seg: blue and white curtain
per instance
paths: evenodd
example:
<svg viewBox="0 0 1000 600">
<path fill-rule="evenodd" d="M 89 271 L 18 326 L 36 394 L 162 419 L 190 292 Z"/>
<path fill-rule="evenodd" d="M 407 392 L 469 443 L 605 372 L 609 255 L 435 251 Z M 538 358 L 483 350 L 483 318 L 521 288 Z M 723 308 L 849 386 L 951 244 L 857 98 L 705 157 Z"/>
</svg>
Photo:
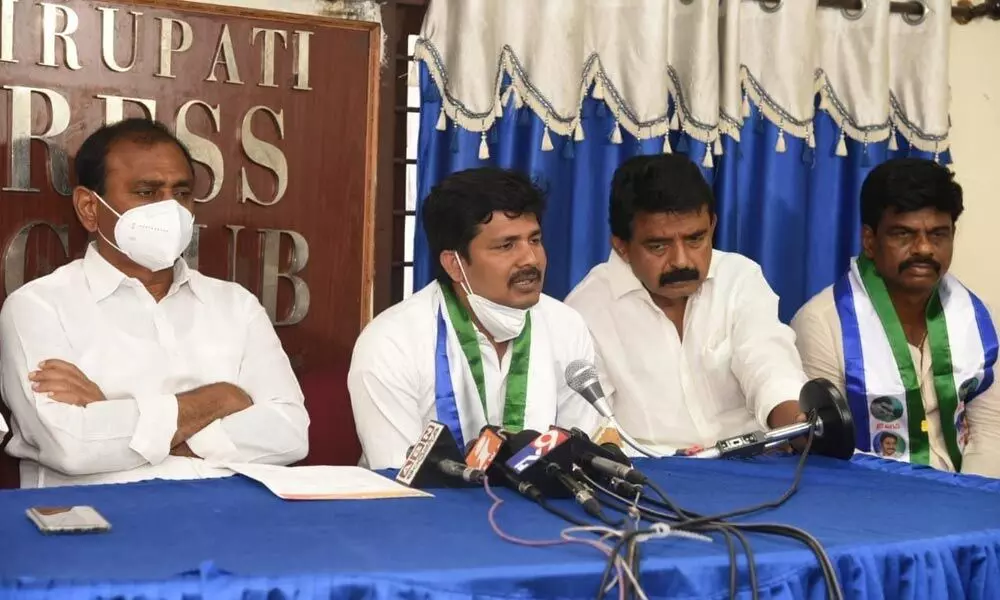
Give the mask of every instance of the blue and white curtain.
<svg viewBox="0 0 1000 600">
<path fill-rule="evenodd" d="M 633 154 L 683 152 L 701 166 L 717 193 L 719 218 L 716 246 L 756 259 L 781 300 L 782 317 L 787 320 L 811 296 L 841 276 L 860 244 L 859 190 L 869 168 L 894 155 L 916 155 L 948 161 L 948 39 L 951 0 L 927 0 L 923 17 L 910 18 L 890 13 L 890 0 L 866 0 L 863 12 L 819 8 L 813 0 L 432 0 L 415 53 L 420 62 L 421 122 L 418 155 L 418 196 L 422 200 L 436 183 L 452 172 L 485 164 L 517 169 L 534 176 L 548 191 L 550 205 L 542 223 L 549 262 L 545 292 L 560 299 L 609 253 L 608 198 L 613 171 Z M 417 215 L 413 283 L 418 289 L 433 279 L 433 264 Z"/>
</svg>

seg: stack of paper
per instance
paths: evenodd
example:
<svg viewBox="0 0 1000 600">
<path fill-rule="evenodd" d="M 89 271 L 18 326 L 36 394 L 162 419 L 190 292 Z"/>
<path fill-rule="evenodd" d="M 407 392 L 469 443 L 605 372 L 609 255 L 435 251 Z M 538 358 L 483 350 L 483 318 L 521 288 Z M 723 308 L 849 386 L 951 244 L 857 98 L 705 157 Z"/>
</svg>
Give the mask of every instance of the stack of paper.
<svg viewBox="0 0 1000 600">
<path fill-rule="evenodd" d="M 356 466 L 307 466 L 293 467 L 240 463 L 227 463 L 226 467 L 238 473 L 261 483 L 277 496 L 286 500 L 352 500 L 421 497 L 433 497 L 428 493 L 407 487 L 371 471 Z"/>
</svg>

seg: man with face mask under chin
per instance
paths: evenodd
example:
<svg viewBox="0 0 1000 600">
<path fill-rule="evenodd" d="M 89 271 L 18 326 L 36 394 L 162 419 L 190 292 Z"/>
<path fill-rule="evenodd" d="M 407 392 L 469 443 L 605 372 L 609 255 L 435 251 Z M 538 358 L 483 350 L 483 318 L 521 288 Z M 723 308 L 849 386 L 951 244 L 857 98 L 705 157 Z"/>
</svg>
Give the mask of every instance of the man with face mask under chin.
<svg viewBox="0 0 1000 600">
<path fill-rule="evenodd" d="M 613 251 L 608 261 L 594 268 L 565 301 L 583 315 L 595 339 L 603 382 L 621 426 L 643 444 L 664 453 L 692 446 L 708 446 L 720 439 L 760 429 L 779 427 L 804 419 L 796 401 L 806 380 L 791 329 L 778 320 L 778 300 L 756 263 L 740 255 L 712 249 L 716 221 L 713 193 L 697 166 L 682 155 L 637 156 L 620 166 L 613 179 L 610 201 L 610 221 Z"/>
<path fill-rule="evenodd" d="M 292 463 L 306 456 L 308 418 L 299 386 L 269 319 L 256 297 L 237 284 L 210 278 L 192 270 L 179 258 L 190 242 L 193 229 L 194 183 L 191 157 L 181 143 L 160 123 L 134 118 L 98 130 L 83 143 L 74 161 L 78 180 L 72 199 L 78 219 L 95 238 L 84 257 L 21 287 L 7 298 L 0 315 L 0 374 L 3 396 L 11 411 L 12 438 L 6 450 L 21 461 L 21 487 L 114 483 L 151 479 L 190 479 L 228 474 L 210 464 L 228 462 Z"/>
<path fill-rule="evenodd" d="M 553 424 L 592 432 L 601 420 L 595 410 L 565 384 L 564 370 L 575 359 L 594 361 L 592 341 L 583 320 L 575 311 L 542 293 L 546 262 L 539 219 L 544 211 L 544 195 L 522 174 L 486 167 L 452 174 L 433 189 L 422 207 L 422 221 L 432 255 L 437 261 L 437 280 L 374 319 L 362 333 L 355 346 L 348 381 L 358 434 L 363 448 L 362 464 L 374 469 L 400 467 L 408 450 L 431 419 L 445 424 L 463 449 L 488 423 L 515 432 L 525 429 L 546 430 Z"/>
</svg>

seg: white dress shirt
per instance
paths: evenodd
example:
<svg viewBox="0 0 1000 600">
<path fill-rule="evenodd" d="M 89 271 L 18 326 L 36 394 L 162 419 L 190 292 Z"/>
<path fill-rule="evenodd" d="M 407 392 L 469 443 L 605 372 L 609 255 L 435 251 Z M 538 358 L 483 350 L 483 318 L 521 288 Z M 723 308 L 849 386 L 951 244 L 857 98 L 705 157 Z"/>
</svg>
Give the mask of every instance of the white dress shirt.
<svg viewBox="0 0 1000 600">
<path fill-rule="evenodd" d="M 210 278 L 188 268 L 182 259 L 176 263 L 173 285 L 158 304 L 138 280 L 126 277 L 91 246 L 84 257 L 23 286 L 9 296 L 0 312 L 0 376 L 4 400 L 11 410 L 12 438 L 6 451 L 21 460 L 21 486 L 26 487 L 126 482 L 157 478 L 190 479 L 229 474 L 215 465 L 226 462 L 292 463 L 306 456 L 308 419 L 299 385 L 267 315 L 255 297 L 238 284 Z M 220 381 L 237 385 L 251 397 L 254 406 L 214 422 L 187 440 L 191 451 L 204 459 L 170 456 L 170 442 L 177 429 L 178 403 L 175 395 Z M 45 359 L 60 359 L 74 364 L 101 389 L 107 399 L 82 407 L 58 402 L 33 391 L 27 376 Z"/>
<path fill-rule="evenodd" d="M 791 324 L 796 333 L 798 345 L 807 374 L 811 377 L 823 377 L 835 384 L 846 397 L 845 369 L 842 330 L 833 290 L 831 285 L 808 302 L 797 313 Z M 966 412 L 970 439 L 963 452 L 962 472 L 1000 478 L 1000 384 L 994 384 L 968 404 Z M 942 428 L 931 357 L 929 339 L 925 339 L 920 348 L 908 343 L 909 351 L 920 382 L 920 389 L 927 422 L 930 451 L 929 464 L 938 470 L 954 471 Z"/>
<path fill-rule="evenodd" d="M 409 298 L 382 313 L 365 328 L 355 345 L 348 381 L 357 429 L 363 449 L 361 464 L 374 469 L 401 467 L 409 446 L 417 441 L 424 427 L 432 420 L 438 420 L 435 399 L 435 353 L 437 341 L 438 312 L 443 306 L 443 293 L 435 281 Z M 531 310 L 531 339 L 524 428 L 543 432 L 554 424 L 565 427 L 578 427 L 589 433 L 595 430 L 600 421 L 598 413 L 565 384 L 565 368 L 575 359 L 594 361 L 594 348 L 586 326 L 578 313 L 544 294 Z M 514 346 L 511 341 L 501 359 L 485 334 L 476 330 L 483 366 L 487 412 L 486 416 L 467 362 L 445 308 L 448 363 L 465 443 L 475 440 L 486 423 L 502 426 L 508 375 Z"/>
<path fill-rule="evenodd" d="M 663 452 L 694 445 L 710 445 L 723 438 L 766 427 L 770 411 L 783 402 L 797 399 L 806 380 L 791 329 L 778 320 L 778 299 L 765 280 L 758 264 L 738 254 L 713 251 L 707 278 L 687 302 L 681 339 L 673 322 L 664 314 L 624 260 L 612 251 L 609 261 L 595 267 L 569 296 L 565 302 L 582 314 L 593 335 L 606 392 L 623 428 L 641 442 Z"/>
</svg>

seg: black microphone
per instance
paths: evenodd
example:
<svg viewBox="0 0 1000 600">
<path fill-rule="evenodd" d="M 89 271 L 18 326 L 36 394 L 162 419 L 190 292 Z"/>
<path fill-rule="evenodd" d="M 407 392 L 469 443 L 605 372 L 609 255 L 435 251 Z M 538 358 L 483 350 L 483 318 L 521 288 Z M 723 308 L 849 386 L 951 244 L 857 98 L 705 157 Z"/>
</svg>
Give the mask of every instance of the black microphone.
<svg viewBox="0 0 1000 600">
<path fill-rule="evenodd" d="M 448 428 L 436 421 L 431 421 L 423 431 L 419 440 L 408 449 L 406 460 L 396 477 L 396 481 L 405 485 L 416 488 L 459 487 L 481 485 L 485 477 L 484 471 L 471 468 L 462 462 L 462 457 L 456 441 Z"/>
<path fill-rule="evenodd" d="M 720 440 L 714 446 L 692 455 L 697 458 L 731 458 L 756 456 L 787 441 L 813 433 L 814 438 L 811 453 L 847 460 L 853 456 L 855 445 L 855 430 L 849 406 L 843 396 L 833 384 L 825 379 L 815 379 L 806 383 L 800 393 L 799 402 L 801 410 L 806 414 L 815 413 L 815 422 L 798 423 L 766 431 L 756 431 Z"/>
<path fill-rule="evenodd" d="M 550 457 L 567 468 L 572 468 L 571 451 L 568 435 L 546 437 L 533 430 L 524 430 L 507 438 L 511 455 L 504 464 L 512 475 L 519 481 L 524 481 L 533 485 L 549 498 L 568 498 L 573 495 L 557 480 L 545 471 Z"/>
<path fill-rule="evenodd" d="M 587 434 L 578 428 L 573 428 L 568 432 L 572 438 L 573 458 L 584 470 L 590 477 L 605 479 L 618 478 L 633 484 L 644 485 L 648 479 L 646 475 L 633 468 L 621 449 L 612 444 L 599 445 L 593 442 Z"/>
<path fill-rule="evenodd" d="M 506 465 L 506 461 L 511 457 L 511 447 L 508 433 L 497 426 L 486 425 L 482 429 L 478 438 L 467 445 L 465 466 L 484 472 L 491 483 L 495 482 L 500 485 L 513 489 L 528 498 L 536 502 L 542 501 L 542 493 L 533 483 L 522 480 Z"/>
<path fill-rule="evenodd" d="M 555 498 L 572 497 L 590 514 L 598 517 L 603 516 L 600 505 L 590 489 L 570 475 L 573 469 L 573 459 L 572 438 L 568 432 L 554 426 L 544 434 L 529 430 L 522 431 L 511 440 L 512 450 L 516 451 L 507 463 L 518 476 L 537 485 L 546 495 Z M 531 439 L 520 450 L 516 449 L 527 438 Z"/>
</svg>

